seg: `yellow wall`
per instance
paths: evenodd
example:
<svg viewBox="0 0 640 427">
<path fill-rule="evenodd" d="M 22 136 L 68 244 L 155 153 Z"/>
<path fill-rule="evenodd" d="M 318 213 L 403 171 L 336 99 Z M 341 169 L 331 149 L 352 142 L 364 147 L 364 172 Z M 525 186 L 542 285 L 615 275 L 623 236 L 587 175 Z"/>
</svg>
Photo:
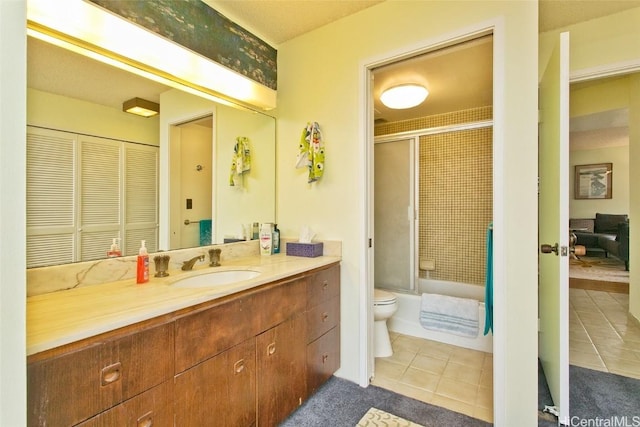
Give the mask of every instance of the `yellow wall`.
<svg viewBox="0 0 640 427">
<path fill-rule="evenodd" d="M 33 89 L 27 89 L 27 124 L 71 132 L 116 139 L 132 142 L 138 142 L 157 146 L 159 142 L 159 120 L 158 116 L 146 118 L 127 113 L 120 110 L 71 98 Z"/>
<path fill-rule="evenodd" d="M 361 320 L 369 284 L 363 283 L 367 235 L 363 227 L 365 216 L 365 165 L 363 64 L 452 37 L 452 32 L 465 33 L 464 28 L 492 19 L 503 20 L 504 32 L 495 38 L 495 51 L 504 54 L 504 63 L 496 63 L 496 79 L 506 89 L 494 98 L 506 107 L 495 114 L 501 126 L 494 137 L 498 145 L 504 144 L 503 157 L 496 159 L 504 176 L 497 176 L 497 188 L 506 206 L 497 206 L 496 218 L 502 223 L 495 235 L 502 263 L 497 275 L 498 286 L 496 316 L 498 321 L 494 367 L 499 383 L 493 386 L 497 389 L 496 422 L 500 425 L 537 426 L 537 294 L 536 271 L 537 249 L 537 207 L 536 186 L 537 164 L 537 2 L 467 2 L 462 8 L 459 2 L 438 1 L 420 2 L 387 1 L 282 44 L 279 49 L 278 134 L 278 221 L 284 237 L 296 236 L 301 225 L 308 224 L 316 231 L 319 239 L 334 239 L 343 241 L 342 284 L 342 365 L 338 375 L 356 381 L 360 381 L 366 357 L 362 342 L 368 331 Z M 310 120 L 317 121 L 323 130 L 326 148 L 325 175 L 317 184 L 307 184 L 305 171 L 293 168 L 301 128 Z"/>
<path fill-rule="evenodd" d="M 630 206 L 630 242 L 640 242 L 640 228 L 638 225 L 640 218 L 640 192 L 636 187 L 640 181 L 640 74 L 636 73 L 631 79 L 630 84 L 630 92 L 629 137 L 630 141 L 629 148 L 630 169 L 629 178 L 631 183 L 633 183 L 635 191 L 630 191 L 630 198 L 629 202 Z M 640 252 L 638 243 L 634 243 L 630 251 L 630 301 L 629 303 L 630 311 L 635 318 L 640 320 L 640 275 L 637 270 L 640 266 Z"/>
<path fill-rule="evenodd" d="M 630 79 L 630 75 L 626 75 L 620 77 L 607 79 L 601 82 L 586 86 L 579 85 L 575 85 L 571 88 L 570 99 L 570 117 L 576 117 L 615 109 L 628 108 L 630 91 L 629 85 Z"/>
</svg>

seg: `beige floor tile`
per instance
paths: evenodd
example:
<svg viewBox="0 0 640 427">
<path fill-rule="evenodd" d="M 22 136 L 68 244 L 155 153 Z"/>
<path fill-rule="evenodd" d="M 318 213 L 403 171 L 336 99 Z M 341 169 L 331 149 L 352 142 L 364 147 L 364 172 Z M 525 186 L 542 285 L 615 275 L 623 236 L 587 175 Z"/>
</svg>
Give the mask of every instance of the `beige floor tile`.
<svg viewBox="0 0 640 427">
<path fill-rule="evenodd" d="M 491 409 L 493 408 L 493 390 L 485 387 L 479 387 L 477 394 L 476 399 L 475 405 L 479 407 Z"/>
<path fill-rule="evenodd" d="M 570 340 L 575 341 L 587 342 L 589 343 L 592 341 L 584 328 L 580 328 L 582 329 L 570 329 L 569 334 L 569 336 Z"/>
<path fill-rule="evenodd" d="M 423 340 L 418 354 L 422 354 L 437 358 L 447 360 L 451 355 L 455 351 L 456 347 L 451 345 L 430 340 Z"/>
<path fill-rule="evenodd" d="M 436 390 L 441 378 L 440 375 L 431 374 L 431 373 L 410 367 L 409 367 L 405 373 L 401 376 L 400 382 L 408 385 L 432 392 Z"/>
<path fill-rule="evenodd" d="M 640 360 L 615 359 L 606 359 L 606 365 L 610 371 L 622 371 L 632 373 L 636 375 L 640 375 Z"/>
<path fill-rule="evenodd" d="M 612 359 L 623 359 L 635 361 L 639 360 L 636 352 L 625 348 L 621 348 L 608 346 L 599 346 L 597 351 L 606 364 L 608 364 L 608 361 Z"/>
<path fill-rule="evenodd" d="M 416 356 L 416 353 L 412 351 L 402 349 L 398 349 L 393 352 L 392 356 L 384 358 L 380 358 L 380 359 L 395 363 L 404 365 L 408 367 Z"/>
<path fill-rule="evenodd" d="M 422 343 L 420 338 L 412 337 L 404 335 L 400 335 L 393 341 L 392 346 L 395 352 L 400 350 L 409 351 L 416 353 L 421 349 Z"/>
<path fill-rule="evenodd" d="M 489 423 L 493 423 L 493 408 L 487 408 L 475 406 L 473 414 L 473 417 L 484 421 Z"/>
<path fill-rule="evenodd" d="M 603 361 L 597 353 L 589 353 L 573 352 L 570 350 L 569 354 L 570 364 L 572 364 L 585 367 L 590 366 L 600 366 L 604 367 L 605 365 Z"/>
<path fill-rule="evenodd" d="M 443 378 L 446 378 L 462 382 L 476 386 L 479 384 L 481 376 L 482 369 L 460 364 L 449 362 L 444 370 L 442 374 Z"/>
<path fill-rule="evenodd" d="M 384 359 L 378 358 L 375 362 L 375 376 L 378 377 L 385 377 L 385 378 L 397 381 L 401 379 L 404 373 L 408 368 L 408 367 L 404 365 L 391 362 Z"/>
<path fill-rule="evenodd" d="M 470 385 L 466 383 L 450 379 L 443 377 L 440 381 L 435 391 L 436 395 L 445 397 L 463 402 L 463 403 L 475 406 L 475 404 L 478 388 L 477 386 Z"/>
<path fill-rule="evenodd" d="M 391 390 L 402 395 L 416 399 L 426 403 L 431 403 L 433 399 L 434 393 L 433 391 L 430 391 L 409 385 L 401 382 L 397 382 L 392 385 L 393 388 L 388 388 Z"/>
<path fill-rule="evenodd" d="M 572 351 L 587 353 L 597 353 L 597 350 L 595 346 L 590 341 L 588 342 L 572 340 L 570 340 L 569 344 L 569 348 L 571 352 Z"/>
<path fill-rule="evenodd" d="M 606 317 L 602 313 L 598 312 L 592 312 L 578 312 L 578 316 L 587 329 L 589 325 L 599 325 L 608 324 Z"/>
<path fill-rule="evenodd" d="M 481 374 L 481 377 L 479 382 L 479 386 L 486 388 L 493 388 L 493 370 L 483 370 Z"/>
<path fill-rule="evenodd" d="M 476 407 L 473 405 L 465 403 L 460 401 L 436 394 L 433 397 L 432 404 L 460 413 L 471 416 L 473 416 Z"/>
<path fill-rule="evenodd" d="M 442 375 L 447 365 L 447 361 L 443 359 L 433 357 L 419 354 L 412 360 L 411 367 L 422 370 L 439 375 Z"/>
<path fill-rule="evenodd" d="M 456 348 L 449 358 L 449 362 L 456 363 L 479 368 L 482 368 L 484 360 L 485 353 L 480 351 L 463 348 Z"/>
<path fill-rule="evenodd" d="M 390 379 L 390 378 L 376 374 L 372 380 L 371 379 L 371 384 L 385 389 L 395 391 L 394 389 L 398 387 L 398 381 Z"/>
</svg>

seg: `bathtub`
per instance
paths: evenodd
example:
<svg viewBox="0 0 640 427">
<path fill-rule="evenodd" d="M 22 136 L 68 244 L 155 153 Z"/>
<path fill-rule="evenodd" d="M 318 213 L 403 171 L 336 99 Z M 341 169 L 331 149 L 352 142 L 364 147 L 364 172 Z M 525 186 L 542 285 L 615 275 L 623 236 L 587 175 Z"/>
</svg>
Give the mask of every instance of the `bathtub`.
<svg viewBox="0 0 640 427">
<path fill-rule="evenodd" d="M 397 298 L 398 310 L 387 322 L 388 330 L 407 335 L 450 344 L 461 347 L 492 353 L 493 347 L 491 331 L 487 336 L 483 335 L 485 323 L 484 287 L 459 283 L 427 279 L 419 279 L 417 284 L 421 294 L 410 294 L 393 291 Z M 424 329 L 419 322 L 419 317 L 422 293 L 430 293 L 441 294 L 464 298 L 470 298 L 478 300 L 479 320 L 479 335 L 475 338 L 464 337 L 452 334 Z"/>
</svg>

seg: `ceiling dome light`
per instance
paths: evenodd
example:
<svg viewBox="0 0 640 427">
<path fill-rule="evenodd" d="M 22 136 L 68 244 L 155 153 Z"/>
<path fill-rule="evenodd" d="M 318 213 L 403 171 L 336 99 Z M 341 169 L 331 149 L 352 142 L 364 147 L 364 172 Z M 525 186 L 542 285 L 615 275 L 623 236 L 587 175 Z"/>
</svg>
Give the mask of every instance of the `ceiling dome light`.
<svg viewBox="0 0 640 427">
<path fill-rule="evenodd" d="M 415 84 L 404 84 L 389 88 L 382 93 L 380 99 L 383 104 L 389 108 L 394 109 L 405 109 L 414 107 L 422 103 L 427 97 L 429 93 L 425 87 Z"/>
</svg>

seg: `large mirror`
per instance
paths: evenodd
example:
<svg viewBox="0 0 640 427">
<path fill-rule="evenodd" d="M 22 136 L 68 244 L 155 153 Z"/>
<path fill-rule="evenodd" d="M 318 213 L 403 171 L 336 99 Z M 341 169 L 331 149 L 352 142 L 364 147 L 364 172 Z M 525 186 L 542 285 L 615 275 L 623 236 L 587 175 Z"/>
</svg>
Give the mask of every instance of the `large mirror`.
<svg viewBox="0 0 640 427">
<path fill-rule="evenodd" d="M 28 74 L 27 123 L 30 129 L 58 131 L 137 146 L 147 145 L 157 150 L 157 194 L 149 196 L 148 192 L 123 198 L 122 205 L 147 202 L 146 210 L 156 212 L 156 239 L 150 239 L 150 250 L 169 250 L 208 244 L 230 242 L 242 237 L 248 224 L 256 222 L 275 222 L 275 119 L 269 115 L 237 106 L 225 105 L 151 81 L 34 38 L 28 37 Z M 112 242 L 111 237 L 124 237 L 100 225 L 93 239 L 73 237 L 69 247 L 96 247 L 93 251 L 87 249 L 74 255 L 64 254 L 59 261 L 41 261 L 30 266 L 48 265 L 103 258 Z M 122 112 L 122 102 L 138 97 L 160 104 L 160 114 L 149 119 Z M 250 168 L 242 173 L 232 172 L 238 146 L 249 149 Z M 139 240 L 129 239 L 121 244 L 122 255 L 136 254 Z M 50 149 L 50 167 L 69 168 L 65 163 L 58 163 L 53 143 Z M 46 240 L 35 231 L 29 238 L 27 248 Z M 77 233 L 82 227 L 74 223 Z M 39 212 L 39 216 L 47 216 L 47 212 Z"/>
</svg>

